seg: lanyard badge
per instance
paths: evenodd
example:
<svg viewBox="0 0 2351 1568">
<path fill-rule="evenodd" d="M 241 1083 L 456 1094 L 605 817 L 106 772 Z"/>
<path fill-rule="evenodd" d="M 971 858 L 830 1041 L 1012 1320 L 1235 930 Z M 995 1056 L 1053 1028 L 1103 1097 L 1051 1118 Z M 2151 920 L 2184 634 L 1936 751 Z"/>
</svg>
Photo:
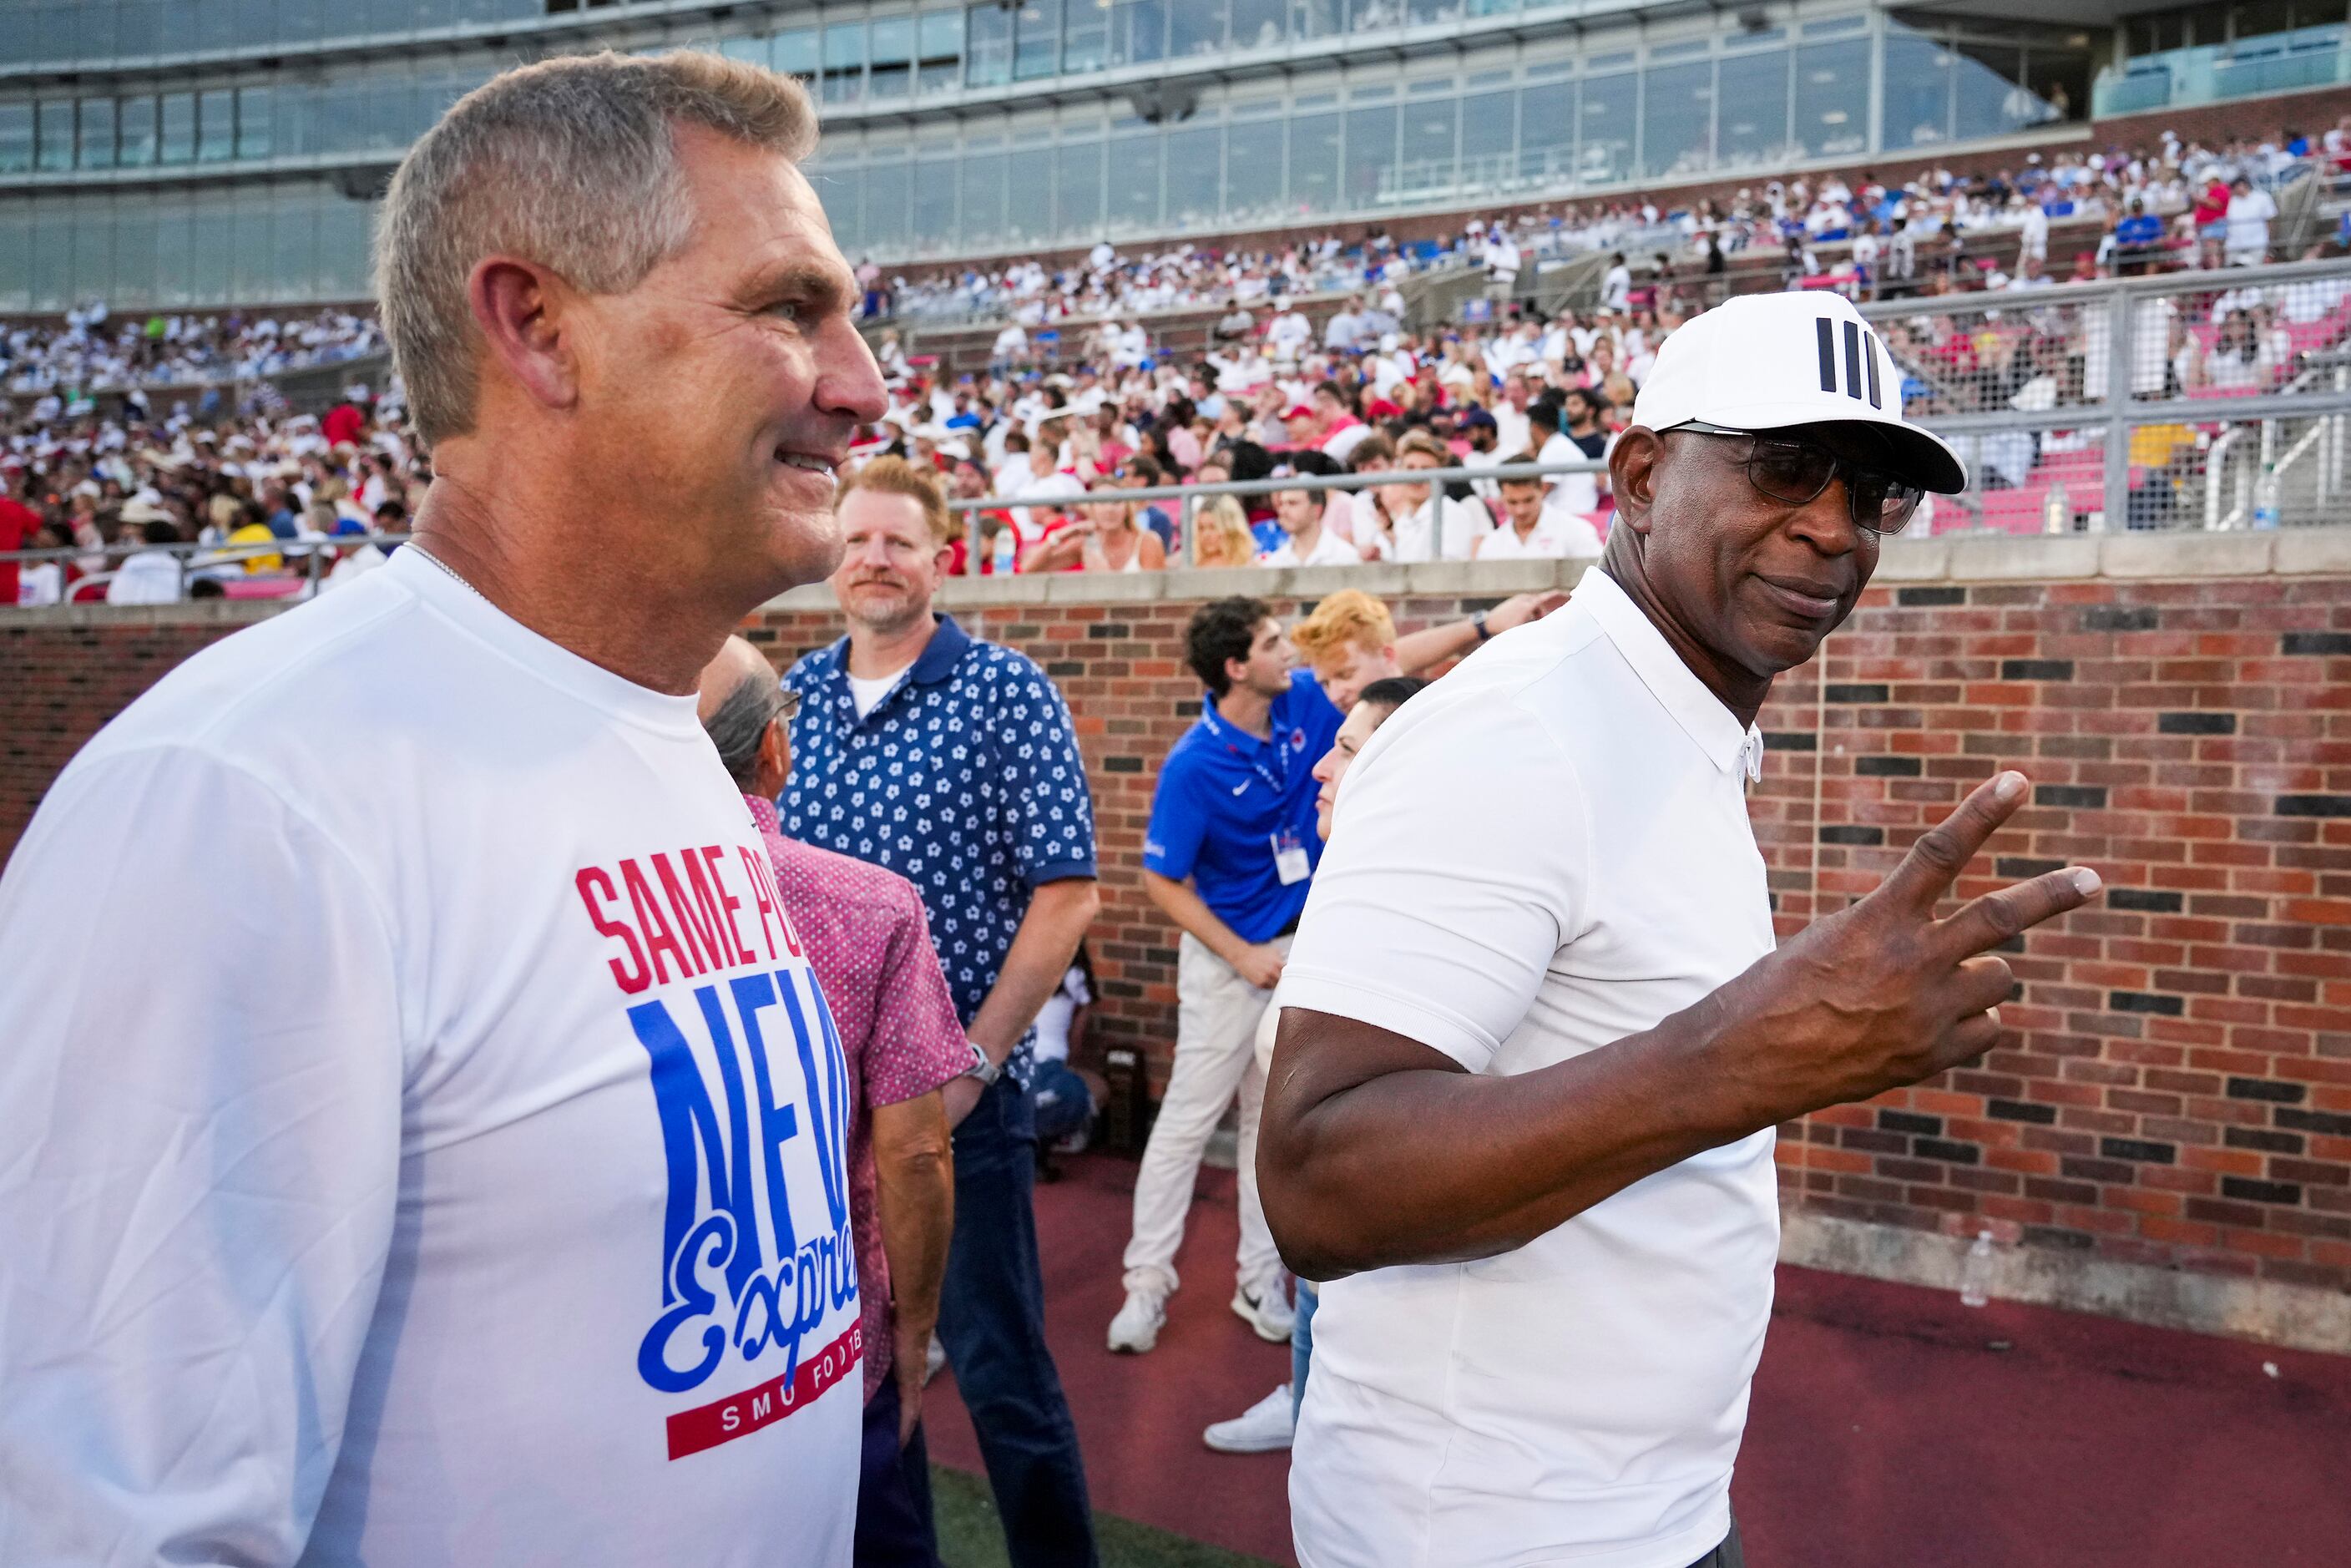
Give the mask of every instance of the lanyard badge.
<svg viewBox="0 0 2351 1568">
<path fill-rule="evenodd" d="M 1286 828 L 1269 836 L 1280 883 L 1286 886 L 1306 880 L 1311 873 L 1311 863 L 1307 851 L 1295 828 Z"/>
</svg>

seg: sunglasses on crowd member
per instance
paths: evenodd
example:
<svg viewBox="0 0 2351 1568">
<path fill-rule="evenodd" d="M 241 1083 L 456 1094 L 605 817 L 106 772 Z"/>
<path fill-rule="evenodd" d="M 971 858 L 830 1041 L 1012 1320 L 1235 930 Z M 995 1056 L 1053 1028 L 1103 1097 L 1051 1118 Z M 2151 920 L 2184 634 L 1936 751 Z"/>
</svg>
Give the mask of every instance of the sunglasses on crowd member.
<svg viewBox="0 0 2351 1568">
<path fill-rule="evenodd" d="M 1751 443 L 1743 463 L 1751 486 L 1767 498 L 1790 506 L 1805 506 L 1817 499 L 1834 480 L 1844 480 L 1851 519 L 1856 527 L 1882 536 L 1899 532 L 1916 512 L 1923 488 L 1846 457 L 1818 442 L 1802 437 L 1731 429 L 1692 420 L 1671 427 L 1675 431 Z"/>
</svg>

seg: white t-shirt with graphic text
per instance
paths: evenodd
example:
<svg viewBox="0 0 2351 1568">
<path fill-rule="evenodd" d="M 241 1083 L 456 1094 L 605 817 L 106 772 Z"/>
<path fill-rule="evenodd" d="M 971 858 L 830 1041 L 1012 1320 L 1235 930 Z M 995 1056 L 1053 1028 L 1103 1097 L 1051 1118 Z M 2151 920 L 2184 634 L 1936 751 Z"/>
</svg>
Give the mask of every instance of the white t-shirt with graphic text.
<svg viewBox="0 0 2351 1568">
<path fill-rule="evenodd" d="M 104 729 L 58 778 L 0 880 L 0 945 L 20 981 L 0 988 L 0 1563 L 628 1565 L 849 1563 L 861 1427 L 859 1300 L 842 1148 L 850 1088 L 831 1022 L 742 800 L 695 720 L 694 697 L 660 695 L 588 663 L 510 620 L 411 548 L 355 583 L 195 654 Z"/>
</svg>

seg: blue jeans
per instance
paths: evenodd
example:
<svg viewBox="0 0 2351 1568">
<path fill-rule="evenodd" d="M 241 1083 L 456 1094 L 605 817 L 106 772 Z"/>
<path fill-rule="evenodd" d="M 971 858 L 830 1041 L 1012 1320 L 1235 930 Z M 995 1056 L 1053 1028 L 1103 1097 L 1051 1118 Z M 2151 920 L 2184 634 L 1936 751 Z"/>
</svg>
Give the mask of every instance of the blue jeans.
<svg viewBox="0 0 2351 1568">
<path fill-rule="evenodd" d="M 1044 1336 L 1042 1288 L 1031 1199 L 1036 1139 L 1028 1092 L 1008 1075 L 988 1087 L 954 1134 L 956 1216 L 937 1330 L 978 1439 L 1015 1568 L 1094 1568 L 1097 1562 L 1086 1485 L 1073 1423 Z"/>
<path fill-rule="evenodd" d="M 1294 1291 L 1294 1321 L 1291 1337 L 1291 1388 L 1293 1430 L 1297 1422 L 1311 1366 L 1311 1322 L 1319 1302 L 1319 1289 L 1311 1281 L 1297 1279 Z"/>
</svg>

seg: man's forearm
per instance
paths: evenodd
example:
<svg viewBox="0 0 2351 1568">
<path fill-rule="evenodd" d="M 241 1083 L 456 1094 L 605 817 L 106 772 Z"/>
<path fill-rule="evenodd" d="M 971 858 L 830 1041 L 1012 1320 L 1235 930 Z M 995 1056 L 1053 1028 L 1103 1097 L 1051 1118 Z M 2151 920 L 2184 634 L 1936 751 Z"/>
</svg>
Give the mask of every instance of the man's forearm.
<svg viewBox="0 0 2351 1568">
<path fill-rule="evenodd" d="M 1499 1077 L 1468 1073 L 1435 1050 L 1382 1029 L 1300 1009 L 1284 1009 L 1259 1148 L 1259 1186 L 1269 1222 L 1293 1271 L 1321 1281 L 1385 1265 L 1468 1260 L 1519 1248 L 1639 1179 L 1770 1124 L 1709 1063 L 1720 1009 L 1712 998 L 1648 1030 L 1537 1071 Z"/>
<path fill-rule="evenodd" d="M 1144 874 L 1146 894 L 1159 910 L 1227 963 L 1237 966 L 1249 946 L 1209 908 L 1192 885 L 1146 871 Z"/>
<path fill-rule="evenodd" d="M 1479 643 L 1475 620 L 1465 620 L 1400 635 L 1395 644 L 1396 664 L 1406 675 L 1415 674 L 1446 660 L 1468 653 Z"/>
<path fill-rule="evenodd" d="M 954 1219 L 954 1180 L 949 1128 L 939 1092 L 873 1109 L 877 1210 L 883 1249 L 889 1266 L 895 1336 L 907 1344 L 926 1339 L 935 1325 Z"/>
<path fill-rule="evenodd" d="M 994 985 L 975 1015 L 966 1033 L 999 1066 L 1030 1027 L 1046 999 L 1057 989 L 1100 905 L 1097 885 L 1092 878 L 1071 878 L 1047 883 L 1036 889 Z"/>
</svg>

